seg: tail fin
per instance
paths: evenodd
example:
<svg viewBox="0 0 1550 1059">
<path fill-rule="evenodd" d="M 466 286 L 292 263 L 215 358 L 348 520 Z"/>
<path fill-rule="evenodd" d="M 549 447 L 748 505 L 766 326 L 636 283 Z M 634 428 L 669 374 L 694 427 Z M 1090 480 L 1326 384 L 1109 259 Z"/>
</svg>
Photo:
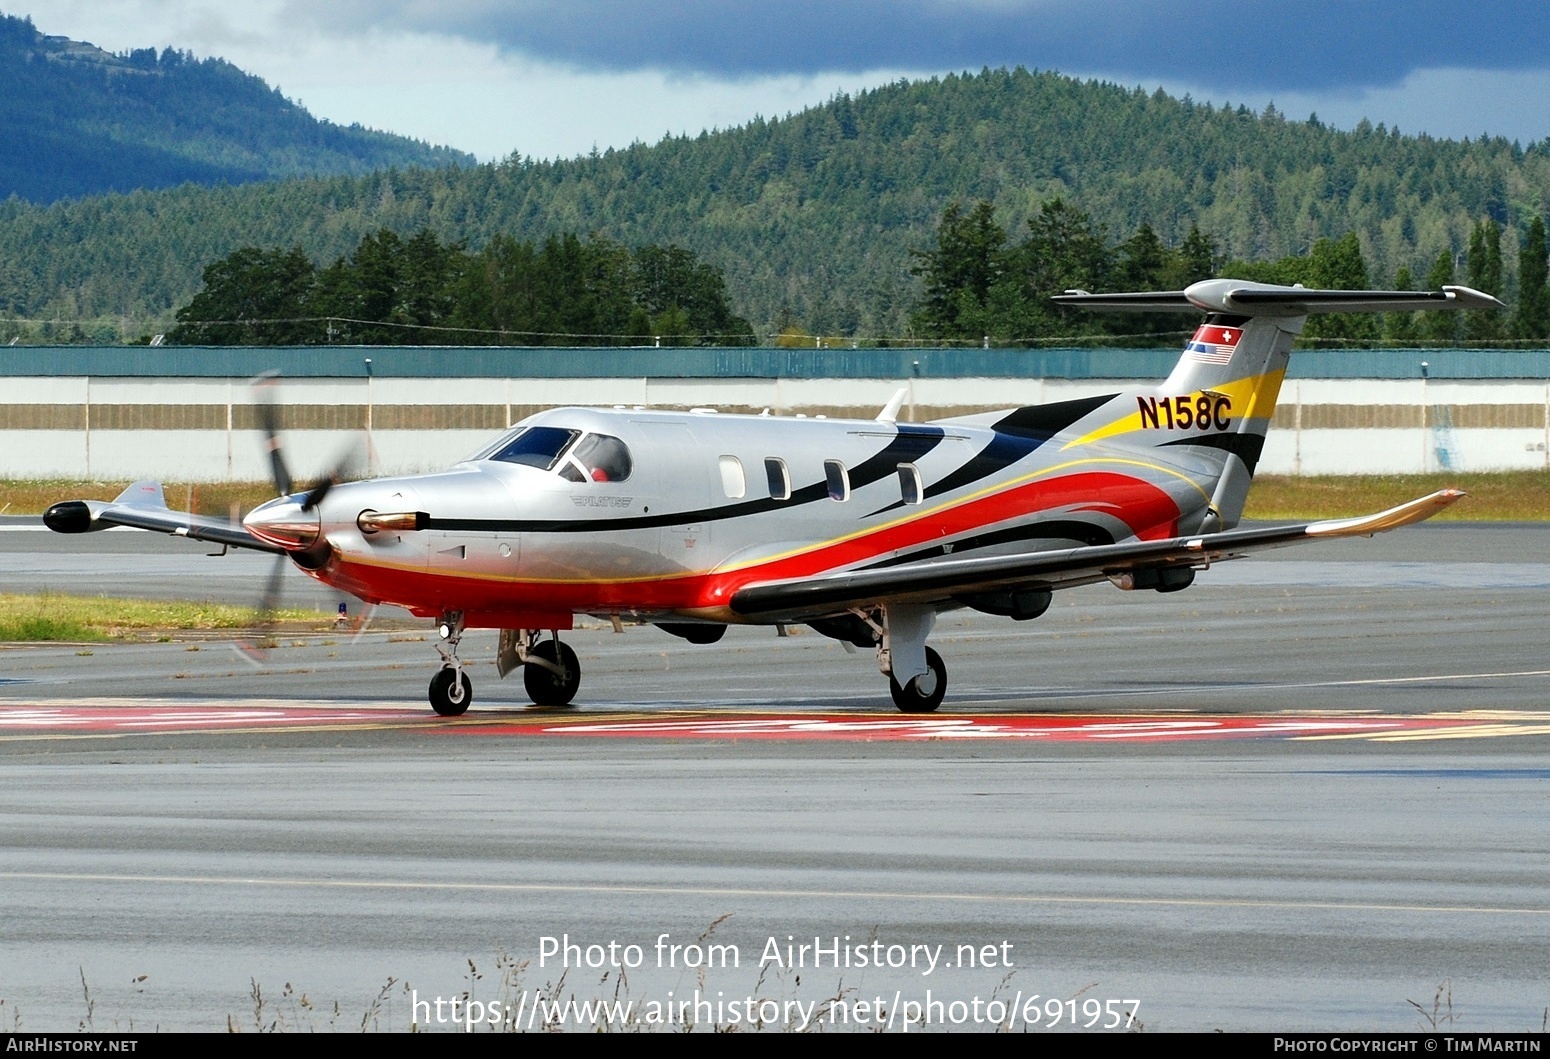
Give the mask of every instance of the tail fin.
<svg viewBox="0 0 1550 1059">
<path fill-rule="evenodd" d="M 1207 315 L 1191 337 L 1171 374 L 1152 396 L 1137 396 L 1138 412 L 1098 432 L 1105 435 L 1139 431 L 1155 433 L 1154 445 L 1187 445 L 1210 452 L 1215 466 L 1211 503 L 1199 532 L 1231 528 L 1237 524 L 1275 407 L 1293 344 L 1308 315 L 1319 313 L 1503 308 L 1498 299 L 1467 287 L 1449 286 L 1435 292 L 1321 290 L 1220 279 L 1199 282 L 1182 291 L 1103 294 L 1072 291 L 1053 299 L 1059 303 L 1101 311 L 1204 311 Z"/>
</svg>

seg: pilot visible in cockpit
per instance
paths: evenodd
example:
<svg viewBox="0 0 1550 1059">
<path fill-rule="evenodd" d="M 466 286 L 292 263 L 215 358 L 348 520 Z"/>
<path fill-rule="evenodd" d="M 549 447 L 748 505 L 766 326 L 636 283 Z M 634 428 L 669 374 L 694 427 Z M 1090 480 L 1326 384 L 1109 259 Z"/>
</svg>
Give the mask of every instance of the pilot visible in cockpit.
<svg viewBox="0 0 1550 1059">
<path fill-rule="evenodd" d="M 585 469 L 590 480 L 597 482 L 618 482 L 628 478 L 631 470 L 631 461 L 627 447 L 620 439 L 606 435 L 588 434 L 576 444 L 570 455 Z"/>
</svg>

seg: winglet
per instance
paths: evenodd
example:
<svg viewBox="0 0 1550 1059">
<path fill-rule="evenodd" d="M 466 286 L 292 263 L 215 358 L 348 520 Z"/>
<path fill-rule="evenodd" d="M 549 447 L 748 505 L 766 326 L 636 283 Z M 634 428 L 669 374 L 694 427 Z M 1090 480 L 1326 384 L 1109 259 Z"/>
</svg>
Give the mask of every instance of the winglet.
<svg viewBox="0 0 1550 1059">
<path fill-rule="evenodd" d="M 1466 495 L 1462 490 L 1445 489 L 1376 514 L 1345 519 L 1320 521 L 1311 524 L 1305 529 L 1308 537 L 1335 538 L 1351 536 L 1368 536 L 1417 523 L 1432 517 Z"/>
</svg>

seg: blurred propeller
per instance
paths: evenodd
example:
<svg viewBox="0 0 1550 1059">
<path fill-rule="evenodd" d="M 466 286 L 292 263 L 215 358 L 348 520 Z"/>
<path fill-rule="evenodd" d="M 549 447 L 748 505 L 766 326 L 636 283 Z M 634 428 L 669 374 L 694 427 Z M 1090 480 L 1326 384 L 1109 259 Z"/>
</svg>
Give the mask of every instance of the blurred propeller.
<svg viewBox="0 0 1550 1059">
<path fill-rule="evenodd" d="M 320 524 L 308 536 L 290 539 L 284 546 L 296 548 L 290 555 L 278 554 L 257 608 L 254 626 L 255 640 L 237 645 L 240 652 L 256 665 L 265 665 L 267 649 L 277 645 L 275 634 L 283 593 L 283 580 L 288 559 L 302 560 L 318 558 L 316 551 L 328 549 L 325 541 L 313 541 L 310 536 L 321 532 Z M 285 460 L 280 430 L 280 415 L 276 398 L 280 374 L 274 370 L 258 375 L 252 383 L 260 426 L 263 432 L 273 482 L 280 499 L 293 494 L 294 482 Z M 359 444 L 352 444 L 344 450 L 320 480 L 304 493 L 297 505 L 302 513 L 315 511 L 336 483 L 349 479 L 358 464 Z"/>
<path fill-rule="evenodd" d="M 292 480 L 284 460 L 279 431 L 278 409 L 275 400 L 275 392 L 279 378 L 278 372 L 270 371 L 257 376 L 252 383 L 261 426 L 265 435 L 265 447 L 270 459 L 271 475 L 279 496 L 289 495 L 292 491 Z"/>
</svg>

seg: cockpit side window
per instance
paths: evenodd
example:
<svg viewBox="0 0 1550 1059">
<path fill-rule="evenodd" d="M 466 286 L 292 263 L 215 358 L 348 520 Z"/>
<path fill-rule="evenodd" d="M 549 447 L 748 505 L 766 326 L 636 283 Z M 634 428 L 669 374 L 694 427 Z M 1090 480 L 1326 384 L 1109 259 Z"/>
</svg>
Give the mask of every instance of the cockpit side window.
<svg viewBox="0 0 1550 1059">
<path fill-rule="evenodd" d="M 587 434 L 575 446 L 569 455 L 585 472 L 588 480 L 600 482 L 621 482 L 628 479 L 632 470 L 632 460 L 627 446 L 618 438 L 600 434 Z"/>
<path fill-rule="evenodd" d="M 480 457 L 490 460 L 535 467 L 545 471 L 553 469 L 566 449 L 577 436 L 577 431 L 554 427 L 536 426 L 524 429 L 502 446 Z"/>
</svg>

